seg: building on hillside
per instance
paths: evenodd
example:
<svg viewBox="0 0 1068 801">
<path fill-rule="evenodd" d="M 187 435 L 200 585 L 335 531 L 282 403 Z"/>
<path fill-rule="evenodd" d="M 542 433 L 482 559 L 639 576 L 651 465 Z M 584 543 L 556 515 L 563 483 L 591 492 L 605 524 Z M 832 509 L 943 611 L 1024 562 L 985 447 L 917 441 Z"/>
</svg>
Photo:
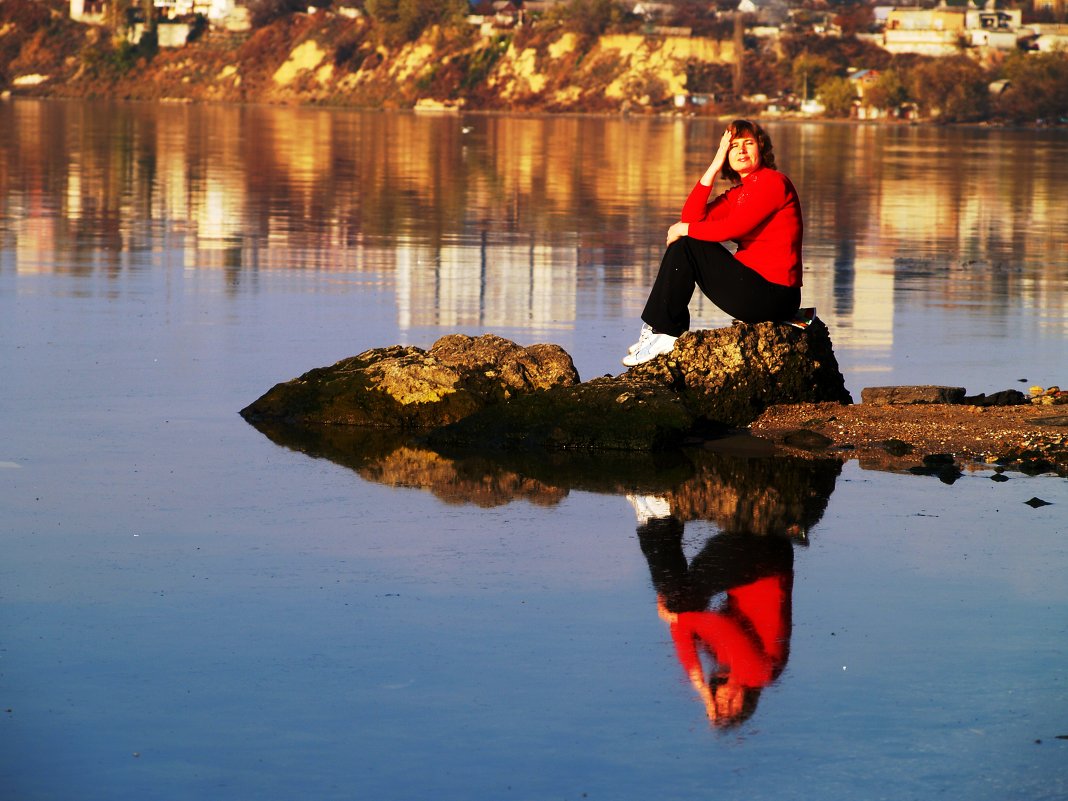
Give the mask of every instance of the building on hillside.
<svg viewBox="0 0 1068 801">
<path fill-rule="evenodd" d="M 863 100 L 868 89 L 878 81 L 880 75 L 879 71 L 871 69 L 861 69 L 855 71 L 848 75 L 848 79 L 854 88 L 855 93 L 859 99 Z"/>
<path fill-rule="evenodd" d="M 551 10 L 556 6 L 568 1 L 566 0 L 524 0 L 523 4 L 524 14 L 525 17 L 536 17 L 545 13 Z"/>
<path fill-rule="evenodd" d="M 1034 35 L 1028 44 L 1031 48 L 1040 52 L 1068 51 L 1068 24 L 1051 24 L 1042 23 L 1030 25 Z"/>
<path fill-rule="evenodd" d="M 634 4 L 632 10 L 633 14 L 648 21 L 656 20 L 670 16 L 675 12 L 676 8 L 674 4 L 663 2 L 656 2 L 653 0 L 648 0 Z"/>
<path fill-rule="evenodd" d="M 886 26 L 883 33 L 883 48 L 892 53 L 913 53 L 932 56 L 944 56 L 959 52 L 966 44 L 966 10 L 940 6 L 935 8 L 906 7 L 892 8 L 887 15 Z"/>
<path fill-rule="evenodd" d="M 161 22 L 159 43 L 161 47 L 178 47 L 184 45 L 190 27 L 186 21 L 170 30 L 163 27 L 170 20 L 183 20 L 198 14 L 202 16 L 215 27 L 233 31 L 246 31 L 250 29 L 249 10 L 244 0 L 154 0 L 157 20 Z M 107 19 L 108 0 L 70 0 L 70 18 L 88 25 L 104 25 Z M 185 25 L 185 30 L 179 27 Z"/>
<path fill-rule="evenodd" d="M 70 0 L 69 12 L 71 19 L 86 24 L 103 25 L 106 19 L 107 3 L 103 0 Z"/>
<path fill-rule="evenodd" d="M 742 14 L 755 16 L 756 20 L 764 26 L 781 26 L 789 17 L 789 8 L 784 0 L 741 0 L 735 9 Z"/>
<path fill-rule="evenodd" d="M 951 55 L 970 47 L 1010 51 L 1018 49 L 1022 40 L 1031 36 L 1033 32 L 1022 27 L 1022 13 L 1020 9 L 997 9 L 994 0 L 989 0 L 982 9 L 970 2 L 964 7 L 951 7 L 943 3 L 935 8 L 903 7 L 890 8 L 886 13 L 886 21 L 882 36 L 882 47 L 892 53 L 911 53 L 933 56 Z"/>
</svg>

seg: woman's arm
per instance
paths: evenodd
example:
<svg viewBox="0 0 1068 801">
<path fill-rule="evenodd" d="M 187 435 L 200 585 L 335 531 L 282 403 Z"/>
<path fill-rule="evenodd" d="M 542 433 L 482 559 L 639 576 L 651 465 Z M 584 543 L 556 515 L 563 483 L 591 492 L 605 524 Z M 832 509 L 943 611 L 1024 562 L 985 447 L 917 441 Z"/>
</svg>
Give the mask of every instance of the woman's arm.
<svg viewBox="0 0 1068 801">
<path fill-rule="evenodd" d="M 706 215 L 702 220 L 693 222 L 688 226 L 686 235 L 702 240 L 719 242 L 738 239 L 749 234 L 786 205 L 791 197 L 784 178 L 780 174 L 770 170 L 761 170 L 756 179 L 731 193 L 731 202 L 727 213 L 719 215 Z"/>
<path fill-rule="evenodd" d="M 708 200 L 715 179 L 726 162 L 732 138 L 732 134 L 728 128 L 722 136 L 716 153 L 711 163 L 688 197 L 682 211 L 680 221 L 669 227 L 665 244 L 670 245 L 680 237 L 689 235 L 689 223 L 703 220 L 707 216 Z"/>
</svg>

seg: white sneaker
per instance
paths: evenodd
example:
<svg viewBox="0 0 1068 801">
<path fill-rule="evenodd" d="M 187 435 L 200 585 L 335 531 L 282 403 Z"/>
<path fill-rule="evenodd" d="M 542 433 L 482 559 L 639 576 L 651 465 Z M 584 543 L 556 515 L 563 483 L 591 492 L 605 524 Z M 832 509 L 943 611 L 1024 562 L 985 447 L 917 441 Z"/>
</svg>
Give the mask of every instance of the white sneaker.
<svg viewBox="0 0 1068 801">
<path fill-rule="evenodd" d="M 666 334 L 651 334 L 646 343 L 632 353 L 628 353 L 622 360 L 623 365 L 630 367 L 647 362 L 660 355 L 671 352 L 674 348 L 677 338 Z"/>
<path fill-rule="evenodd" d="M 664 497 L 649 495 L 637 495 L 627 494 L 626 498 L 634 508 L 639 525 L 644 525 L 648 520 L 669 517 L 671 513 L 670 503 Z"/>
<path fill-rule="evenodd" d="M 648 340 L 654 333 L 652 327 L 647 323 L 643 323 L 638 340 L 628 348 L 628 354 L 632 354 L 638 351 L 641 347 L 645 345 Z"/>
</svg>

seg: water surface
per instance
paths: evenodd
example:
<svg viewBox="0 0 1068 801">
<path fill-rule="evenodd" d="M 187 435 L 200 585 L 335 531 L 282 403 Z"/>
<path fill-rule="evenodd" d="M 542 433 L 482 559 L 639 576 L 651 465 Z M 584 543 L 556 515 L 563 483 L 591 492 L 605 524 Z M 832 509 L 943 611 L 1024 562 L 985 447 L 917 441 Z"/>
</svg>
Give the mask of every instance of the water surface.
<svg viewBox="0 0 1068 801">
<path fill-rule="evenodd" d="M 0 538 L 0 796 L 23 799 L 554 798 L 885 798 L 1056 799 L 1068 795 L 1068 708 L 1065 480 L 969 470 L 957 483 L 763 454 L 697 451 L 660 458 L 517 460 L 484 454 L 446 456 L 388 440 L 305 441 L 248 427 L 236 412 L 276 382 L 377 345 L 426 345 L 454 330 L 562 344 L 585 378 L 620 370 L 668 224 L 710 155 L 719 128 L 708 121 L 591 118 L 431 117 L 288 109 L 19 102 L 0 103 Z M 973 393 L 1063 382 L 1067 265 L 1063 223 L 1068 142 L 1058 132 L 769 123 L 780 165 L 798 184 L 807 213 L 805 298 L 828 324 L 850 392 L 878 383 L 953 383 Z M 659 568 L 678 548 L 707 599 L 708 626 L 738 622 L 720 590 L 772 578 L 786 588 L 767 617 L 788 624 L 754 708 L 732 728 L 714 725 L 677 656 Z M 669 504 L 676 521 L 655 536 L 639 524 L 626 494 L 653 494 Z M 700 325 L 726 322 L 700 305 Z"/>
</svg>

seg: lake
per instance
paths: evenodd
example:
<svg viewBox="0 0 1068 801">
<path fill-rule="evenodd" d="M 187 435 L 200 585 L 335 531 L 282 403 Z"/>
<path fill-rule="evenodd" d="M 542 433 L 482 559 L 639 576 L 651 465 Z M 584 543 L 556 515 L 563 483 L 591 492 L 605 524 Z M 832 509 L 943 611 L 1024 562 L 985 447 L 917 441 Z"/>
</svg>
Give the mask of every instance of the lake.
<svg viewBox="0 0 1068 801">
<path fill-rule="evenodd" d="M 267 438 L 236 413 L 275 383 L 376 346 L 431 343 L 444 333 L 495 333 L 523 344 L 553 341 L 570 352 L 583 379 L 621 371 L 668 227 L 711 156 L 723 124 L 705 119 L 384 114 L 339 110 L 16 100 L 0 102 L 0 791 L 2 799 L 677 799 L 709 796 L 755 799 L 1065 799 L 1068 789 L 1068 481 L 976 467 L 951 484 L 830 459 L 800 460 L 733 446 L 653 457 L 445 455 L 353 431 L 304 442 Z M 779 166 L 797 183 L 806 215 L 804 304 L 818 307 L 853 398 L 867 385 L 948 384 L 976 393 L 1068 383 L 1068 138 L 1063 131 L 769 121 Z M 710 305 L 694 300 L 694 326 L 730 324 Z M 714 703 L 689 678 L 696 658 Z M 672 517 L 639 518 L 667 503 Z"/>
</svg>

